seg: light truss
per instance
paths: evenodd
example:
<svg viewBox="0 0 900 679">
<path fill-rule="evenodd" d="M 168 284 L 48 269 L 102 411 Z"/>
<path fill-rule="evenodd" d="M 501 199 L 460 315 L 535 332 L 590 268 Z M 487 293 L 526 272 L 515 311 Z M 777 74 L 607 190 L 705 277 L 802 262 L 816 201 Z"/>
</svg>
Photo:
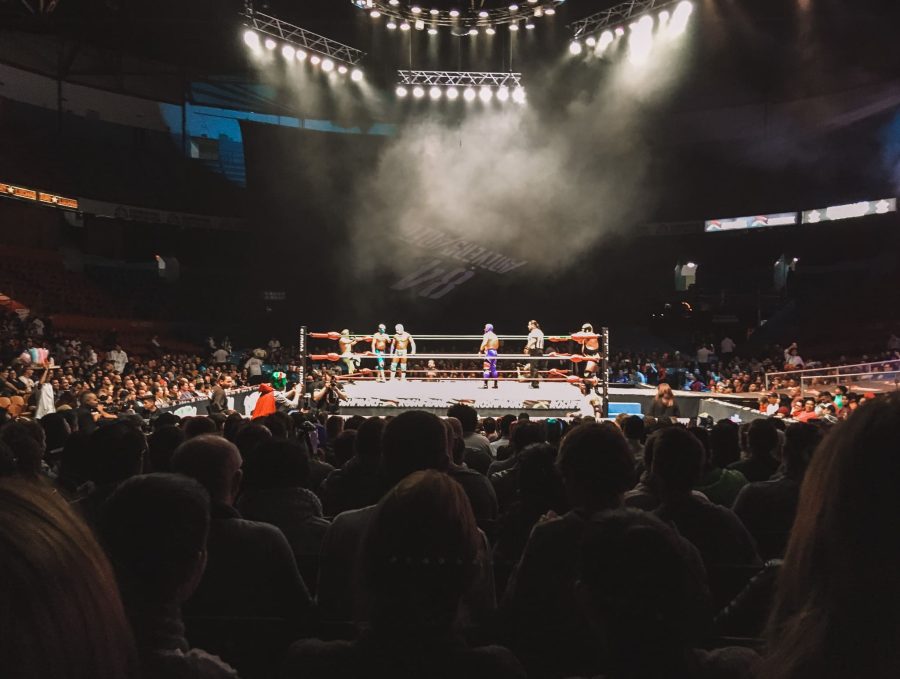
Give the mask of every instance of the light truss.
<svg viewBox="0 0 900 679">
<path fill-rule="evenodd" d="M 247 10 L 244 15 L 248 27 L 260 33 L 292 44 L 308 52 L 316 53 L 324 57 L 352 66 L 358 65 L 366 54 L 362 51 L 277 18 L 257 11 Z"/>
<path fill-rule="evenodd" d="M 439 27 L 448 27 L 457 35 L 473 35 L 481 29 L 503 26 L 532 28 L 536 18 L 554 15 L 558 6 L 566 0 L 511 0 L 509 4 L 499 8 L 490 9 L 483 7 L 483 2 L 471 2 L 469 7 L 450 10 L 441 10 L 426 7 L 427 2 L 401 0 L 395 3 L 385 0 L 350 0 L 355 6 L 368 12 L 375 19 L 383 17 L 388 19 L 388 28 L 392 28 L 390 21 L 406 25 L 405 30 L 412 28 L 433 32 Z"/>
<path fill-rule="evenodd" d="M 432 71 L 398 70 L 399 85 L 408 86 L 435 87 L 501 87 L 514 88 L 521 87 L 522 74 L 509 72 L 466 72 Z"/>
<path fill-rule="evenodd" d="M 568 25 L 573 32 L 573 37 L 577 39 L 596 34 L 606 29 L 625 23 L 634 18 L 663 7 L 674 4 L 678 0 L 628 0 L 628 1 L 589 16 Z"/>
</svg>

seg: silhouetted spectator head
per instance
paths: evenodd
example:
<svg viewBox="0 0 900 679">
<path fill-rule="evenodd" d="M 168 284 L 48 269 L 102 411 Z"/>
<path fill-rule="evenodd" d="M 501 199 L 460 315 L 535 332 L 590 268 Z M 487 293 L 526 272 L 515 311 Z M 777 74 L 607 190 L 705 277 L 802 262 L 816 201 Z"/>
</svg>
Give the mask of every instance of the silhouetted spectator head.
<svg viewBox="0 0 900 679">
<path fill-rule="evenodd" d="M 605 512 L 590 523 L 583 541 L 577 568 L 576 593 L 594 631 L 601 636 L 596 643 L 604 650 L 608 664 L 606 676 L 643 676 L 642 668 L 665 663 L 673 656 L 665 650 L 689 647 L 691 623 L 692 597 L 697 590 L 682 548 L 674 531 L 651 513 L 628 509 Z M 645 676 L 679 676 L 677 669 L 669 667 L 670 673 L 650 673 Z"/>
<path fill-rule="evenodd" d="M 327 441 L 332 443 L 344 429 L 344 419 L 337 415 L 332 415 L 327 418 L 325 425 Z"/>
<path fill-rule="evenodd" d="M 210 502 L 208 493 L 196 480 L 177 474 L 159 474 L 155 473 L 129 478 L 117 488 L 102 507 L 98 530 L 115 569 L 126 604 L 180 603 L 186 600 L 198 584 L 206 563 L 206 544 L 210 520 Z"/>
<path fill-rule="evenodd" d="M 814 451 L 822 439 L 822 431 L 818 426 L 808 423 L 796 423 L 787 428 L 785 432 L 785 441 L 782 454 L 786 475 L 798 481 L 802 479 L 811 460 Z"/>
<path fill-rule="evenodd" d="M 111 566 L 90 530 L 61 497 L 48 488 L 19 479 L 0 479 L 0 647 L 0 671 L 5 679 L 117 679 L 136 676 L 137 658 L 131 631 L 124 612 Z"/>
<path fill-rule="evenodd" d="M 747 434 L 747 445 L 749 453 L 753 457 L 769 457 L 774 459 L 778 459 L 778 453 L 779 439 L 778 432 L 769 419 L 758 419 L 751 422 Z"/>
<path fill-rule="evenodd" d="M 208 417 L 202 416 L 191 417 L 186 418 L 183 424 L 184 435 L 186 440 L 205 434 L 216 434 L 218 431 L 215 421 Z"/>
<path fill-rule="evenodd" d="M 44 432 L 40 425 L 35 422 L 23 420 L 17 420 L 6 423 L 0 430 L 0 442 L 4 443 L 12 453 L 15 473 L 26 478 L 36 479 L 40 475 L 44 453 Z"/>
<path fill-rule="evenodd" d="M 197 480 L 208 492 L 212 501 L 232 505 L 239 492 L 242 479 L 242 460 L 240 452 L 235 445 L 216 435 L 203 435 L 185 442 L 176 449 L 172 461 L 172 470 Z"/>
<path fill-rule="evenodd" d="M 141 473 L 147 446 L 146 438 L 141 431 L 130 424 L 125 422 L 116 421 L 100 427 L 90 435 L 90 445 L 94 456 L 93 479 L 99 486 L 118 483 L 130 477 Z"/>
<path fill-rule="evenodd" d="M 345 431 L 350 430 L 358 430 L 366 420 L 366 418 L 360 415 L 354 415 L 346 419 L 343 427 Z"/>
<path fill-rule="evenodd" d="M 559 513 L 565 504 L 565 490 L 562 479 L 556 465 L 557 450 L 555 446 L 547 443 L 534 443 L 529 445 L 518 454 L 517 471 L 517 479 L 519 495 L 519 499 L 526 503 L 547 505 Z"/>
<path fill-rule="evenodd" d="M 299 488 L 308 486 L 310 476 L 310 459 L 306 446 L 297 440 L 271 439 L 257 447 L 250 458 L 243 461 L 243 488 L 248 489 Z"/>
<path fill-rule="evenodd" d="M 447 442 L 448 456 L 451 462 L 456 465 L 461 465 L 464 463 L 465 449 L 464 437 L 461 424 L 458 419 L 451 417 L 447 417 L 442 420 L 447 434 Z"/>
<path fill-rule="evenodd" d="M 242 418 L 239 413 L 231 413 L 226 418 L 223 428 L 223 436 L 228 440 L 235 443 L 237 434 L 243 427 L 247 425 L 247 421 Z"/>
<path fill-rule="evenodd" d="M 335 438 L 333 447 L 334 457 L 337 462 L 337 466 L 342 466 L 352 458 L 355 450 L 355 443 L 357 436 L 357 430 L 352 429 L 348 430 L 345 429 Z"/>
<path fill-rule="evenodd" d="M 705 456 L 703 445 L 692 433 L 681 427 L 668 427 L 653 435 L 652 476 L 659 484 L 660 490 L 668 494 L 690 493 L 693 487 L 700 479 Z"/>
<path fill-rule="evenodd" d="M 382 442 L 382 438 L 385 426 L 385 422 L 382 418 L 376 417 L 371 417 L 361 424 L 357 432 L 357 436 L 355 442 L 355 455 L 361 460 L 374 464 L 379 463 L 381 459 Z"/>
<path fill-rule="evenodd" d="M 643 443 L 646 437 L 646 433 L 643 418 L 636 415 L 631 415 L 624 420 L 622 427 L 626 439 Z"/>
<path fill-rule="evenodd" d="M 46 414 L 39 422 L 45 434 L 45 448 L 48 453 L 51 452 L 60 453 L 68 437 L 71 433 L 71 429 L 67 417 L 60 412 Z"/>
<path fill-rule="evenodd" d="M 395 633 L 398 626 L 416 631 L 417 635 L 444 632 L 455 623 L 461 598 L 468 591 L 477 575 L 482 542 L 468 498 L 460 485 L 443 473 L 429 470 L 412 473 L 400 482 L 378 503 L 364 542 L 363 559 L 365 580 L 372 595 L 372 623 L 376 628 L 387 626 Z"/>
<path fill-rule="evenodd" d="M 731 464 L 740 460 L 740 427 L 729 419 L 721 419 L 711 429 L 709 438 L 710 458 L 709 467 L 714 468 L 724 468 Z"/>
<path fill-rule="evenodd" d="M 446 470 L 449 463 L 446 434 L 442 421 L 435 415 L 422 411 L 407 411 L 390 420 L 386 425 L 382 441 L 382 460 L 385 479 L 390 487 L 413 472 L 427 469 Z"/>
<path fill-rule="evenodd" d="M 156 430 L 148 438 L 148 459 L 151 472 L 171 472 L 171 460 L 175 450 L 185 439 L 185 434 L 178 426 L 166 426 Z"/>
<path fill-rule="evenodd" d="M 170 412 L 164 412 L 157 417 L 153 424 L 154 429 L 166 426 L 179 426 L 181 422 L 181 418 Z"/>
<path fill-rule="evenodd" d="M 256 424 L 266 427 L 271 433 L 274 438 L 281 439 L 287 439 L 292 429 L 292 424 L 290 418 L 284 413 L 280 413 L 276 412 L 266 416 L 258 418 L 252 422 Z"/>
<path fill-rule="evenodd" d="M 519 422 L 512 432 L 510 442 L 510 447 L 513 452 L 517 452 L 523 450 L 528 446 L 535 443 L 542 443 L 546 441 L 545 430 L 541 422 Z"/>
<path fill-rule="evenodd" d="M 476 409 L 471 406 L 464 404 L 454 404 L 447 410 L 447 417 L 454 417 L 459 420 L 462 425 L 464 434 L 465 435 L 475 432 L 478 422 L 478 417 Z"/>
<path fill-rule="evenodd" d="M 257 421 L 250 424 L 245 425 L 237 434 L 234 442 L 240 451 L 243 458 L 249 459 L 257 447 L 273 438 L 271 431 Z"/>
<path fill-rule="evenodd" d="M 514 415 L 506 414 L 500 418 L 498 427 L 500 438 L 508 438 L 510 434 L 510 428 L 517 419 Z"/>
<path fill-rule="evenodd" d="M 566 424 L 563 420 L 556 418 L 550 418 L 544 421 L 544 439 L 555 448 L 558 448 L 559 443 L 561 440 L 566 428 Z"/>
<path fill-rule="evenodd" d="M 897 565 L 900 561 L 900 542 L 897 538 L 896 520 L 900 513 L 900 408 L 900 395 L 894 394 L 863 404 L 847 421 L 834 427 L 817 448 L 805 476 L 767 631 L 768 648 L 758 676 L 776 679 L 804 677 L 892 677 L 900 674 L 900 645 L 896 644 L 900 620 L 900 580 L 897 576 Z"/>
<path fill-rule="evenodd" d="M 627 443 L 619 428 L 612 423 L 587 422 L 571 429 L 562 440 L 557 462 L 565 484 L 569 501 L 573 508 L 592 509 L 614 508 L 621 505 L 623 494 L 633 486 L 634 466 L 633 458 Z"/>
<path fill-rule="evenodd" d="M 482 421 L 482 425 L 484 433 L 488 437 L 493 434 L 497 433 L 497 424 L 496 420 L 492 417 L 487 417 Z"/>
</svg>

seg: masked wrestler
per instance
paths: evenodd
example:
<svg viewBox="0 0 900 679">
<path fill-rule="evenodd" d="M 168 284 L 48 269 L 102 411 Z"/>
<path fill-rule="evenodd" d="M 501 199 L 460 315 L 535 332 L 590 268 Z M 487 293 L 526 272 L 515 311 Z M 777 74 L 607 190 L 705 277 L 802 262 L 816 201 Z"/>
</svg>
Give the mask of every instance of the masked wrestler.
<svg viewBox="0 0 900 679">
<path fill-rule="evenodd" d="M 483 378 L 484 376 L 484 385 L 479 388 L 488 389 L 488 379 L 491 378 L 494 380 L 493 388 L 498 388 L 498 379 L 497 360 L 499 345 L 499 337 L 494 333 L 494 329 L 491 324 L 487 324 L 484 328 L 483 340 L 478 353 L 485 355 Z"/>
<path fill-rule="evenodd" d="M 361 340 L 355 340 L 350 337 L 350 332 L 347 328 L 341 331 L 341 335 L 338 341 L 340 353 L 344 364 L 347 368 L 347 372 L 351 375 L 355 373 L 358 365 L 357 361 L 352 354 L 352 347 Z"/>
<path fill-rule="evenodd" d="M 372 353 L 376 355 L 377 369 L 377 375 L 376 382 L 385 382 L 385 361 L 384 356 L 387 352 L 388 348 L 388 344 L 391 340 L 390 336 L 386 334 L 386 326 L 383 324 L 379 324 L 377 332 L 372 336 L 371 349 Z"/>
<path fill-rule="evenodd" d="M 396 334 L 392 338 L 390 351 L 392 359 L 389 379 L 393 379 L 399 362 L 400 370 L 400 377 L 401 381 L 405 381 L 406 377 L 407 355 L 411 355 L 416 353 L 416 346 L 413 338 L 404 328 L 403 324 L 397 324 L 395 327 Z"/>
<path fill-rule="evenodd" d="M 586 379 L 596 375 L 598 368 L 600 342 L 599 338 L 594 332 L 592 325 L 589 322 L 582 325 L 581 331 L 572 335 L 572 339 L 582 345 L 582 356 L 598 360 L 591 360 L 585 363 L 584 378 Z"/>
</svg>

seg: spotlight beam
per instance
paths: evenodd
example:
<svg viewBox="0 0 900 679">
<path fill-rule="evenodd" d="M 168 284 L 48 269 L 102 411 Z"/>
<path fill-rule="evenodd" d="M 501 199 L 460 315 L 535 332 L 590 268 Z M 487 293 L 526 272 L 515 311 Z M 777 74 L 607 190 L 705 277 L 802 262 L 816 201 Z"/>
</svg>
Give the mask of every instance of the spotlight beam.
<svg viewBox="0 0 900 679">
<path fill-rule="evenodd" d="M 679 0 L 629 0 L 611 8 L 601 11 L 569 24 L 575 40 L 598 34 L 604 30 L 623 23 L 647 13 L 667 6 L 677 4 Z"/>
<path fill-rule="evenodd" d="M 247 26 L 261 34 L 292 43 L 308 52 L 316 53 L 322 57 L 351 66 L 357 66 L 366 54 L 362 51 L 357 49 L 274 17 L 257 11 L 249 10 L 243 14 Z"/>
</svg>

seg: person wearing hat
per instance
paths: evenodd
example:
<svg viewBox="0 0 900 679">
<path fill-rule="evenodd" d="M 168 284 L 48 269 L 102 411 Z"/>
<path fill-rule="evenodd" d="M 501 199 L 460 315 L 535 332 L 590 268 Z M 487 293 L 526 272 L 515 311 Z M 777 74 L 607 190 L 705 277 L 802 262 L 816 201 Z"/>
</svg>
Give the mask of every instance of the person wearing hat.
<svg viewBox="0 0 900 679">
<path fill-rule="evenodd" d="M 371 344 L 371 351 L 376 356 L 377 374 L 376 382 L 385 382 L 385 362 L 384 355 L 386 354 L 390 337 L 386 332 L 386 326 L 383 324 L 379 324 L 377 332 L 373 334 Z"/>
<path fill-rule="evenodd" d="M 341 335 L 338 341 L 341 356 L 344 364 L 347 368 L 347 372 L 351 375 L 355 373 L 357 369 L 357 359 L 353 356 L 352 351 L 353 346 L 361 340 L 355 339 L 351 339 L 349 329 L 345 329 L 341 331 Z"/>
<path fill-rule="evenodd" d="M 492 324 L 486 324 L 484 328 L 483 340 L 478 353 L 485 355 L 483 378 L 484 376 L 484 384 L 481 389 L 488 389 L 488 379 L 491 378 L 494 380 L 493 388 L 498 389 L 498 379 L 497 360 L 499 345 L 499 337 L 494 333 L 494 329 Z"/>
</svg>

